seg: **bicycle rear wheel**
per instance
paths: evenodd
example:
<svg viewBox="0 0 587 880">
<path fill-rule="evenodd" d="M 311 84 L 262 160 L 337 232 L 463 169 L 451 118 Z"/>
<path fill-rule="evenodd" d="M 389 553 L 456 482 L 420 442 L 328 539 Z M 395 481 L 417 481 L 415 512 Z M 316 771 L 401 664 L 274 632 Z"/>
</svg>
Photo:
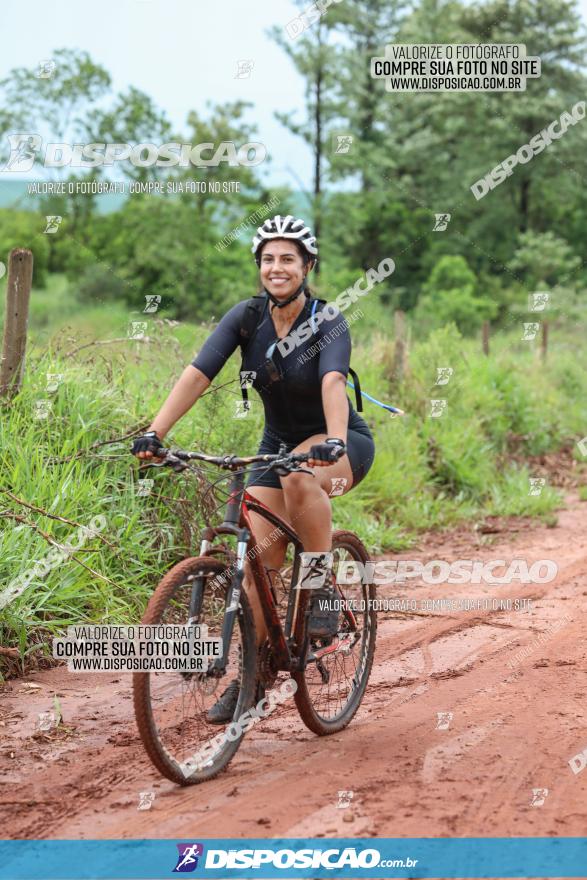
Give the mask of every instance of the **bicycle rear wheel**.
<svg viewBox="0 0 587 880">
<path fill-rule="evenodd" d="M 310 641 L 306 667 L 303 672 L 291 674 L 298 686 L 294 699 L 300 715 L 306 726 L 319 735 L 328 735 L 339 731 L 348 725 L 360 706 L 372 667 L 376 637 L 376 613 L 371 604 L 375 597 L 375 584 L 363 583 L 351 589 L 337 583 L 337 591 L 339 600 L 354 600 L 352 614 L 345 610 L 340 610 L 338 635 L 329 643 L 319 639 Z M 334 531 L 332 545 L 335 574 L 339 571 L 340 564 L 346 562 L 366 563 L 369 559 L 367 550 L 357 536 L 347 531 Z"/>
<path fill-rule="evenodd" d="M 252 705 L 254 698 L 257 660 L 255 630 L 251 609 L 243 589 L 241 595 L 225 673 L 221 678 L 210 677 L 203 673 L 155 672 L 133 674 L 134 707 L 138 729 L 145 748 L 153 764 L 164 776 L 181 785 L 195 784 L 211 778 L 224 769 L 236 752 L 242 739 L 233 723 Z M 147 607 L 142 624 L 187 624 L 190 616 L 190 602 L 194 585 L 199 592 L 199 612 L 193 622 L 206 625 L 210 637 L 220 637 L 228 589 L 232 576 L 231 570 L 221 561 L 208 557 L 185 559 L 171 569 L 157 587 Z M 210 724 L 206 714 L 228 684 L 236 677 L 241 687 L 232 721 L 224 725 Z"/>
</svg>

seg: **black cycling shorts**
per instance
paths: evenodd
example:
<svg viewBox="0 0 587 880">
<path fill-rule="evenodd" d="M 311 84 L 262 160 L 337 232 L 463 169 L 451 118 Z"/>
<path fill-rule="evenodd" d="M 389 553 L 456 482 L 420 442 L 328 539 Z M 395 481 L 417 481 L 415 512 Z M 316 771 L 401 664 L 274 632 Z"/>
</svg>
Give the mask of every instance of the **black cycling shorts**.
<svg viewBox="0 0 587 880">
<path fill-rule="evenodd" d="M 373 437 L 365 424 L 366 430 L 349 428 L 347 434 L 347 451 L 353 476 L 353 487 L 357 485 L 367 474 L 373 462 L 375 453 L 375 446 Z M 282 489 L 280 478 L 273 469 L 267 471 L 267 466 L 263 464 L 257 464 L 252 467 L 247 484 L 247 488 L 255 485 Z M 289 442 L 281 439 L 266 427 L 257 454 L 275 454 L 279 452 L 280 443 L 284 442 L 288 452 L 298 446 L 300 442 Z"/>
</svg>

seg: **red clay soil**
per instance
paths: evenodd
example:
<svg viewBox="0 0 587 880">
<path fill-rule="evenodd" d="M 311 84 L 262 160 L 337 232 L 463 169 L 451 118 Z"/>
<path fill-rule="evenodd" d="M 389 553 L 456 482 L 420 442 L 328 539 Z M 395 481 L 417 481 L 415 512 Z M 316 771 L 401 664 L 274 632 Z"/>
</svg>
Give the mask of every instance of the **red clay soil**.
<svg viewBox="0 0 587 880">
<path fill-rule="evenodd" d="M 145 755 L 135 730 L 129 676 L 101 674 L 75 675 L 60 667 L 8 682 L 0 692 L 0 823 L 7 838 L 365 837 L 580 836 L 587 834 L 587 772 L 574 773 L 568 761 L 587 747 L 587 665 L 585 631 L 587 604 L 587 506 L 571 495 L 555 529 L 504 520 L 423 539 L 420 547 L 402 556 L 421 559 L 553 559 L 559 574 L 547 584 L 414 586 L 409 597 L 493 597 L 532 600 L 528 610 L 404 614 L 381 611 L 374 667 L 363 704 L 351 725 L 337 736 L 318 738 L 306 729 L 289 703 L 250 731 L 232 763 L 219 777 L 203 785 L 181 788 L 160 777 Z M 59 697 L 65 727 L 50 734 L 34 733 L 39 712 L 51 710 L 54 693 Z M 151 810 L 138 811 L 139 792 L 155 792 Z M 338 807 L 340 790 L 353 791 L 349 808 Z M 453 713 L 447 729 L 439 727 L 438 713 Z M 399 595 L 399 588 L 382 587 L 382 595 Z M 549 789 L 542 804 L 533 789 Z"/>
</svg>

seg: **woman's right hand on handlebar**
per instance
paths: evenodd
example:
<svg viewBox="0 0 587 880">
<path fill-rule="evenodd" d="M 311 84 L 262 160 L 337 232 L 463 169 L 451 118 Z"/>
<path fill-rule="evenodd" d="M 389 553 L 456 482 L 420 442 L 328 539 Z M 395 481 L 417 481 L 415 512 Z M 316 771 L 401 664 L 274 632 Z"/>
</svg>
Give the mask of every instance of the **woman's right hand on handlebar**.
<svg viewBox="0 0 587 880">
<path fill-rule="evenodd" d="M 135 439 L 131 448 L 131 453 L 140 459 L 161 458 L 157 456 L 157 451 L 163 447 L 162 442 L 155 431 L 149 431 Z"/>
</svg>

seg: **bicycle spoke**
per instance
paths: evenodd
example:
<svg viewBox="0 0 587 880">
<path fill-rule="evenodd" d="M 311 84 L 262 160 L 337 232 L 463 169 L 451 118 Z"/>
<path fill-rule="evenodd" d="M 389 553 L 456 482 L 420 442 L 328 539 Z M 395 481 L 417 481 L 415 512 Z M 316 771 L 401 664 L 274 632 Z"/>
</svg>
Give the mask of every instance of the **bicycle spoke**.
<svg viewBox="0 0 587 880">
<path fill-rule="evenodd" d="M 332 640 L 315 639 L 311 642 L 308 662 L 304 675 L 308 699 L 319 723 L 337 723 L 347 715 L 355 712 L 365 685 L 365 674 L 368 675 L 367 656 L 372 638 L 369 604 L 370 593 L 368 585 L 361 585 L 360 590 L 354 591 L 354 597 L 360 601 L 351 606 L 355 621 L 354 628 L 344 612 L 340 613 L 338 635 Z M 344 562 L 356 561 L 356 550 L 339 545 L 334 550 L 335 573 Z M 336 644 L 336 638 L 341 641 L 340 647 L 331 652 L 315 658 L 329 643 Z M 350 647 L 344 646 L 344 641 L 353 631 L 359 636 Z M 337 598 L 350 600 L 349 591 L 346 587 Z"/>
<path fill-rule="evenodd" d="M 180 766 L 204 749 L 207 744 L 225 729 L 225 725 L 215 725 L 208 720 L 207 714 L 231 680 L 240 678 L 242 649 L 239 626 L 235 625 L 230 648 L 226 673 L 220 680 L 198 673 L 160 672 L 151 674 L 149 680 L 149 691 L 152 722 L 158 742 L 168 757 Z M 225 579 L 216 573 L 197 574 L 203 578 L 203 604 L 198 622 L 207 626 L 210 638 L 220 636 L 224 610 Z M 187 581 L 177 587 L 172 600 L 164 608 L 159 621 L 163 625 L 170 622 L 187 624 L 193 583 Z"/>
</svg>

